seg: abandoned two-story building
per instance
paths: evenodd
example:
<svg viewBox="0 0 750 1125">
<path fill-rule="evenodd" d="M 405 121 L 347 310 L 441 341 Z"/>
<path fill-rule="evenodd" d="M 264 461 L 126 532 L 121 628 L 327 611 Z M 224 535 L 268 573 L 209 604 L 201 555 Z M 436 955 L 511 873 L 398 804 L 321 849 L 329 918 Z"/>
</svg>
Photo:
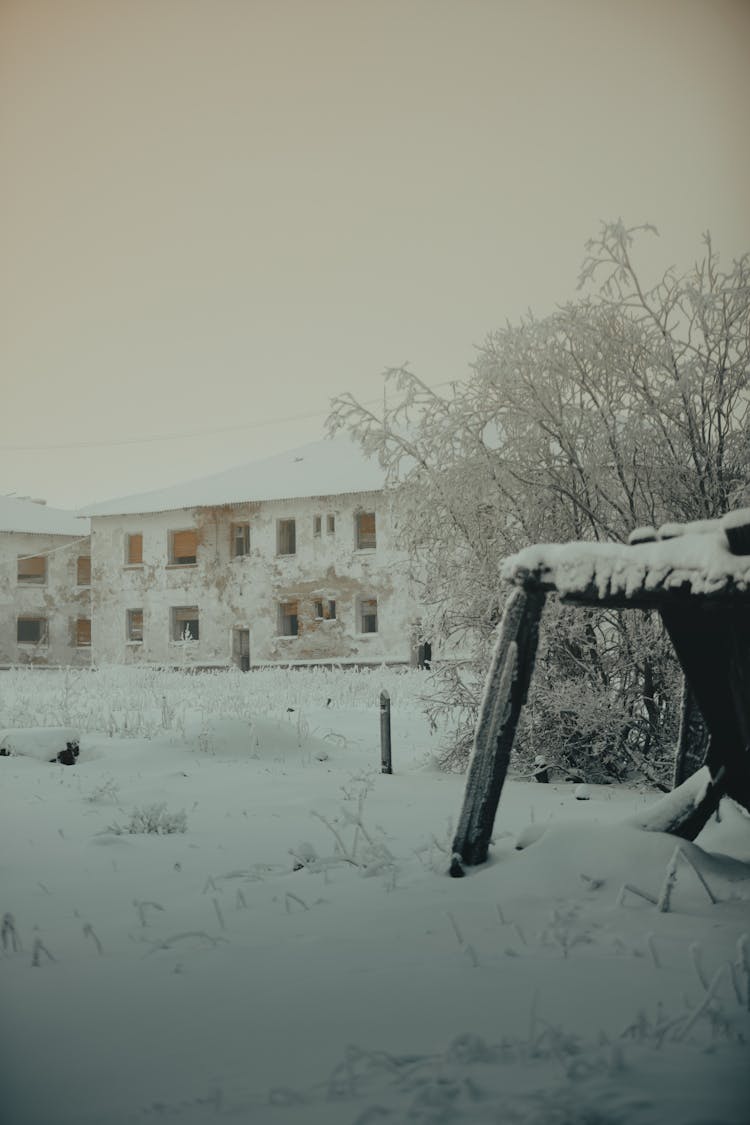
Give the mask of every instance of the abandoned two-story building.
<svg viewBox="0 0 750 1125">
<path fill-rule="evenodd" d="M 213 667 L 278 663 L 409 663 L 419 642 L 416 603 L 410 591 L 406 562 L 396 543 L 394 520 L 381 468 L 346 440 L 319 441 L 293 451 L 173 487 L 95 505 L 85 510 L 91 521 L 92 595 L 92 648 L 96 663 L 142 662 Z"/>
<path fill-rule="evenodd" d="M 83 666 L 91 662 L 91 581 L 89 521 L 69 512 L 47 507 L 43 502 L 0 495 L 0 666 L 23 664 L 63 664 Z"/>
</svg>

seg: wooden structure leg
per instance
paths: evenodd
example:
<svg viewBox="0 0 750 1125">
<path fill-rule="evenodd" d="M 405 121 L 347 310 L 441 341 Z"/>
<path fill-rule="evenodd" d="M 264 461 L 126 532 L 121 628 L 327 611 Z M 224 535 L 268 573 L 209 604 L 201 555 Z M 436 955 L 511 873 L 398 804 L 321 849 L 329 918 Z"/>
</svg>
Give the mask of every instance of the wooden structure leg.
<svg viewBox="0 0 750 1125">
<path fill-rule="evenodd" d="M 521 708 L 525 702 L 536 655 L 539 622 L 545 599 L 544 592 L 518 588 L 509 595 L 500 625 L 476 728 L 463 805 L 453 845 L 453 854 L 450 872 L 454 877 L 464 875 L 463 865 L 478 865 L 486 860 L 496 813 L 507 770 Z"/>
</svg>

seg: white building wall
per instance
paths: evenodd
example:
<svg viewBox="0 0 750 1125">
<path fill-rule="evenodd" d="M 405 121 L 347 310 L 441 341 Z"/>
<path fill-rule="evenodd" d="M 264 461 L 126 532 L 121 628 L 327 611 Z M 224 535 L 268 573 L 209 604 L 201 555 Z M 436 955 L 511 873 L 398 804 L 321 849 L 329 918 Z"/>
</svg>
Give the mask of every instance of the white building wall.
<svg viewBox="0 0 750 1125">
<path fill-rule="evenodd" d="M 410 662 L 416 609 L 409 593 L 406 564 L 393 539 L 386 494 L 379 492 L 277 501 L 139 515 L 92 517 L 93 608 L 93 650 L 96 663 L 134 661 L 227 666 L 233 662 L 233 630 L 248 629 L 251 665 L 293 661 Z M 169 533 L 194 527 L 200 533 L 196 565 L 169 566 Z M 171 639 L 170 616 L 173 607 L 197 606 L 199 614 L 199 640 L 187 644 Z M 376 548 L 357 550 L 355 518 L 360 510 L 376 512 Z M 278 604 L 297 600 L 300 629 L 298 636 L 279 636 Z M 250 553 L 245 557 L 231 557 L 231 524 L 246 521 L 250 523 Z M 296 520 L 296 554 L 277 554 L 277 522 L 286 519 Z M 376 597 L 378 606 L 378 633 L 364 634 L 359 629 L 359 601 Z M 128 641 L 126 634 L 127 610 L 143 610 L 143 642 Z M 134 567 L 126 564 L 127 536 L 143 534 L 143 563 Z M 315 620 L 314 600 L 336 600 L 336 620 Z M 315 516 L 321 517 L 321 535 L 314 535 Z M 327 531 L 328 517 L 334 517 L 335 531 Z"/>
<path fill-rule="evenodd" d="M 88 556 L 90 551 L 88 540 L 82 541 L 77 537 L 40 533 L 0 532 L 0 665 L 27 664 L 54 665 L 60 664 L 84 666 L 90 664 L 91 646 L 77 644 L 77 619 L 91 619 L 91 588 L 77 585 L 79 556 Z M 18 560 L 20 556 L 34 556 L 47 555 L 46 579 L 43 583 L 26 583 L 18 581 Z M 41 618 L 46 620 L 46 637 L 40 644 L 18 643 L 18 617 L 25 618 Z"/>
</svg>

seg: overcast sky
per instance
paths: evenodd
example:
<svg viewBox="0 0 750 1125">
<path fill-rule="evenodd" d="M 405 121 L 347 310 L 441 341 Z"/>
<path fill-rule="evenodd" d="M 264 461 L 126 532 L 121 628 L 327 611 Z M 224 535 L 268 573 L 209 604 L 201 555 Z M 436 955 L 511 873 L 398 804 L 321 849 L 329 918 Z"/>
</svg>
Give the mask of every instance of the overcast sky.
<svg viewBox="0 0 750 1125">
<path fill-rule="evenodd" d="M 656 223 L 662 234 L 650 264 L 689 266 L 708 227 L 727 262 L 750 247 L 750 4 L 744 0 L 100 0 L 0 0 L 0 287 L 2 402 L 0 437 L 0 491 L 46 497 L 50 504 L 71 507 L 212 472 L 320 437 L 330 397 L 348 389 L 364 399 L 382 399 L 382 369 L 406 361 L 431 384 L 463 376 L 486 332 L 531 308 L 540 315 L 573 294 L 585 240 L 607 218 Z"/>
</svg>

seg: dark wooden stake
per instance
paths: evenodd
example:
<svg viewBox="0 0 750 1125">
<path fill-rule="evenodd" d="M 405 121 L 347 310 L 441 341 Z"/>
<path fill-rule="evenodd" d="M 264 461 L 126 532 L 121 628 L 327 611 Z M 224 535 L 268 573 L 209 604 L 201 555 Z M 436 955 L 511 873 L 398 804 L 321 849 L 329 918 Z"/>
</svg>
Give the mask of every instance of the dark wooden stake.
<svg viewBox="0 0 750 1125">
<path fill-rule="evenodd" d="M 381 691 L 380 696 L 380 724 L 381 746 L 381 773 L 392 775 L 391 740 L 390 699 L 388 691 Z"/>
<path fill-rule="evenodd" d="M 545 599 L 544 592 L 517 588 L 509 595 L 500 625 L 476 728 L 463 805 L 453 845 L 453 856 L 450 871 L 453 876 L 464 875 L 462 864 L 477 865 L 486 860 L 495 817 L 508 766 L 519 716 L 526 697 L 535 659 L 539 622 Z"/>
</svg>

